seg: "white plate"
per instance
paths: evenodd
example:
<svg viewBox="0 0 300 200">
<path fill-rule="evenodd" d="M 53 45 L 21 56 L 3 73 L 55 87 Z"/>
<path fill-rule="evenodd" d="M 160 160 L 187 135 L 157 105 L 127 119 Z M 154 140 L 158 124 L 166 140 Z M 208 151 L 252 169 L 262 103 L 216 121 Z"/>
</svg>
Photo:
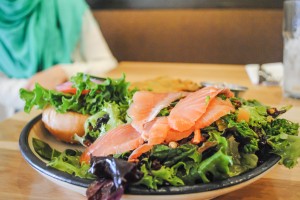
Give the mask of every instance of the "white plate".
<svg viewBox="0 0 300 200">
<path fill-rule="evenodd" d="M 270 157 L 263 163 L 254 169 L 238 176 L 232 177 L 225 180 L 206 184 L 200 184 L 191 186 L 173 187 L 163 187 L 156 191 L 147 189 L 143 187 L 131 186 L 127 188 L 124 196 L 121 197 L 124 199 L 139 199 L 143 198 L 143 200 L 163 199 L 172 199 L 176 200 L 183 199 L 210 199 L 236 190 L 246 186 L 252 183 L 260 178 L 272 169 L 280 159 L 280 157 L 275 155 L 270 155 Z M 86 189 L 91 182 L 91 180 L 86 179 L 82 179 L 58 170 L 47 166 L 46 161 L 39 156 L 34 150 L 32 143 L 32 138 L 36 138 L 46 142 L 54 149 L 61 151 L 68 149 L 76 149 L 83 150 L 81 146 L 77 145 L 72 145 L 60 142 L 52 137 L 45 128 L 41 120 L 41 114 L 28 123 L 23 129 L 19 140 L 19 144 L 21 152 L 26 161 L 35 169 L 45 177 L 57 184 L 61 186 L 82 194 L 85 195 Z"/>
</svg>

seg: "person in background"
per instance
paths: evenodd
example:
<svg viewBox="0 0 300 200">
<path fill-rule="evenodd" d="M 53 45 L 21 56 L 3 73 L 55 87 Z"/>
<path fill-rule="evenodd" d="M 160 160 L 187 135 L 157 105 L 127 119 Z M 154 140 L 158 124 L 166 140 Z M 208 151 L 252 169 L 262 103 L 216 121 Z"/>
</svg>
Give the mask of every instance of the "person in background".
<svg viewBox="0 0 300 200">
<path fill-rule="evenodd" d="M 113 56 L 88 6 L 83 0 L 1 0 L 0 5 L 0 121 L 6 117 L 10 116 L 17 110 L 23 109 L 24 102 L 19 97 L 19 88 L 33 89 L 36 82 L 49 89 L 54 89 L 57 85 L 67 81 L 69 77 L 79 72 L 97 75 L 109 71 L 117 66 L 117 61 Z"/>
</svg>

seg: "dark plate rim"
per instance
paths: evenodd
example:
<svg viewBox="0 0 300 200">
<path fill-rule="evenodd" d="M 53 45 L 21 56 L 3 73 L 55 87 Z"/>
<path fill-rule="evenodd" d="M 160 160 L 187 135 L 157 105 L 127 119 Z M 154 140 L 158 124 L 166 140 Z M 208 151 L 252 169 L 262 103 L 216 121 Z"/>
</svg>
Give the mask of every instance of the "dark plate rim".
<svg viewBox="0 0 300 200">
<path fill-rule="evenodd" d="M 194 186 L 184 186 L 176 187 L 172 186 L 166 187 L 161 187 L 160 189 L 156 190 L 147 189 L 143 187 L 135 186 L 130 186 L 126 189 L 125 194 L 142 195 L 165 195 L 186 194 L 203 192 L 226 188 L 232 186 L 245 182 L 265 172 L 280 161 L 280 156 L 271 154 L 269 158 L 263 163 L 254 169 L 244 173 L 238 176 L 232 177 L 225 180 L 210 183 L 193 185 Z M 64 172 L 58 170 L 48 166 L 35 155 L 31 150 L 29 146 L 28 139 L 29 134 L 32 127 L 41 120 L 42 114 L 40 114 L 27 123 L 23 129 L 20 135 L 19 141 L 19 145 L 21 153 L 25 160 L 35 169 L 41 173 L 58 180 L 67 183 L 77 186 L 87 188 L 88 186 L 93 180 L 79 178 Z"/>
</svg>

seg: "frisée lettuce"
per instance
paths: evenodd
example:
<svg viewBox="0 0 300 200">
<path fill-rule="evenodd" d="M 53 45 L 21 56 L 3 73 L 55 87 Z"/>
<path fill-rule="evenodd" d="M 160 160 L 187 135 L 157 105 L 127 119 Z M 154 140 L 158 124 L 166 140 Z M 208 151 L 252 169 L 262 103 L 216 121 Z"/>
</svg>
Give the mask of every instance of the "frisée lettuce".
<svg viewBox="0 0 300 200">
<path fill-rule="evenodd" d="M 48 144 L 36 138 L 33 138 L 32 141 L 33 147 L 39 156 L 48 161 L 47 166 L 49 166 L 55 168 L 59 170 L 73 175 L 78 177 L 91 179 L 95 179 L 95 176 L 91 173 L 88 172 L 90 165 L 85 163 L 80 163 L 80 158 L 81 152 L 77 150 L 69 149 L 64 150 L 66 151 L 61 152 L 55 149 L 54 149 Z"/>
<path fill-rule="evenodd" d="M 76 94 L 71 94 L 59 92 L 55 90 L 49 90 L 44 88 L 37 83 L 33 91 L 29 91 L 25 89 L 20 89 L 20 98 L 24 100 L 25 104 L 24 111 L 29 113 L 33 107 L 37 107 L 39 109 L 43 109 L 47 106 L 51 106 L 55 108 L 57 112 L 64 113 L 68 111 L 72 111 L 80 113 L 85 114 L 93 115 L 102 110 L 105 102 L 116 102 L 120 108 L 120 112 L 125 113 L 130 103 L 134 90 L 128 90 L 129 83 L 125 81 L 125 75 L 119 79 L 115 79 L 107 78 L 102 82 L 96 81 L 88 75 L 82 73 L 78 73 L 78 74 L 72 77 L 71 78 L 72 87 L 76 88 Z M 83 90 L 90 91 L 86 94 L 82 95 Z"/>
<path fill-rule="evenodd" d="M 127 115 L 125 113 L 121 113 L 121 109 L 119 105 L 117 103 L 113 102 L 105 102 L 102 108 L 102 110 L 91 116 L 87 119 L 84 125 L 85 130 L 85 134 L 83 137 L 75 136 L 75 139 L 84 145 L 88 143 L 92 143 L 100 136 L 104 134 L 108 131 L 118 126 L 128 122 L 128 120 L 125 115 Z"/>
</svg>

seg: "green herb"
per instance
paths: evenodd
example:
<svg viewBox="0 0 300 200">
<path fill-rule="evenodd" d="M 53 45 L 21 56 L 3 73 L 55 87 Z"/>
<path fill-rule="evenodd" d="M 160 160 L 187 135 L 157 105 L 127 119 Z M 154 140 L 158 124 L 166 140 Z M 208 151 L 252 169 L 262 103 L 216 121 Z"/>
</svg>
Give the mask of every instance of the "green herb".
<svg viewBox="0 0 300 200">
<path fill-rule="evenodd" d="M 205 100 L 206 104 L 208 104 L 210 100 L 210 96 L 206 96 Z"/>
</svg>

